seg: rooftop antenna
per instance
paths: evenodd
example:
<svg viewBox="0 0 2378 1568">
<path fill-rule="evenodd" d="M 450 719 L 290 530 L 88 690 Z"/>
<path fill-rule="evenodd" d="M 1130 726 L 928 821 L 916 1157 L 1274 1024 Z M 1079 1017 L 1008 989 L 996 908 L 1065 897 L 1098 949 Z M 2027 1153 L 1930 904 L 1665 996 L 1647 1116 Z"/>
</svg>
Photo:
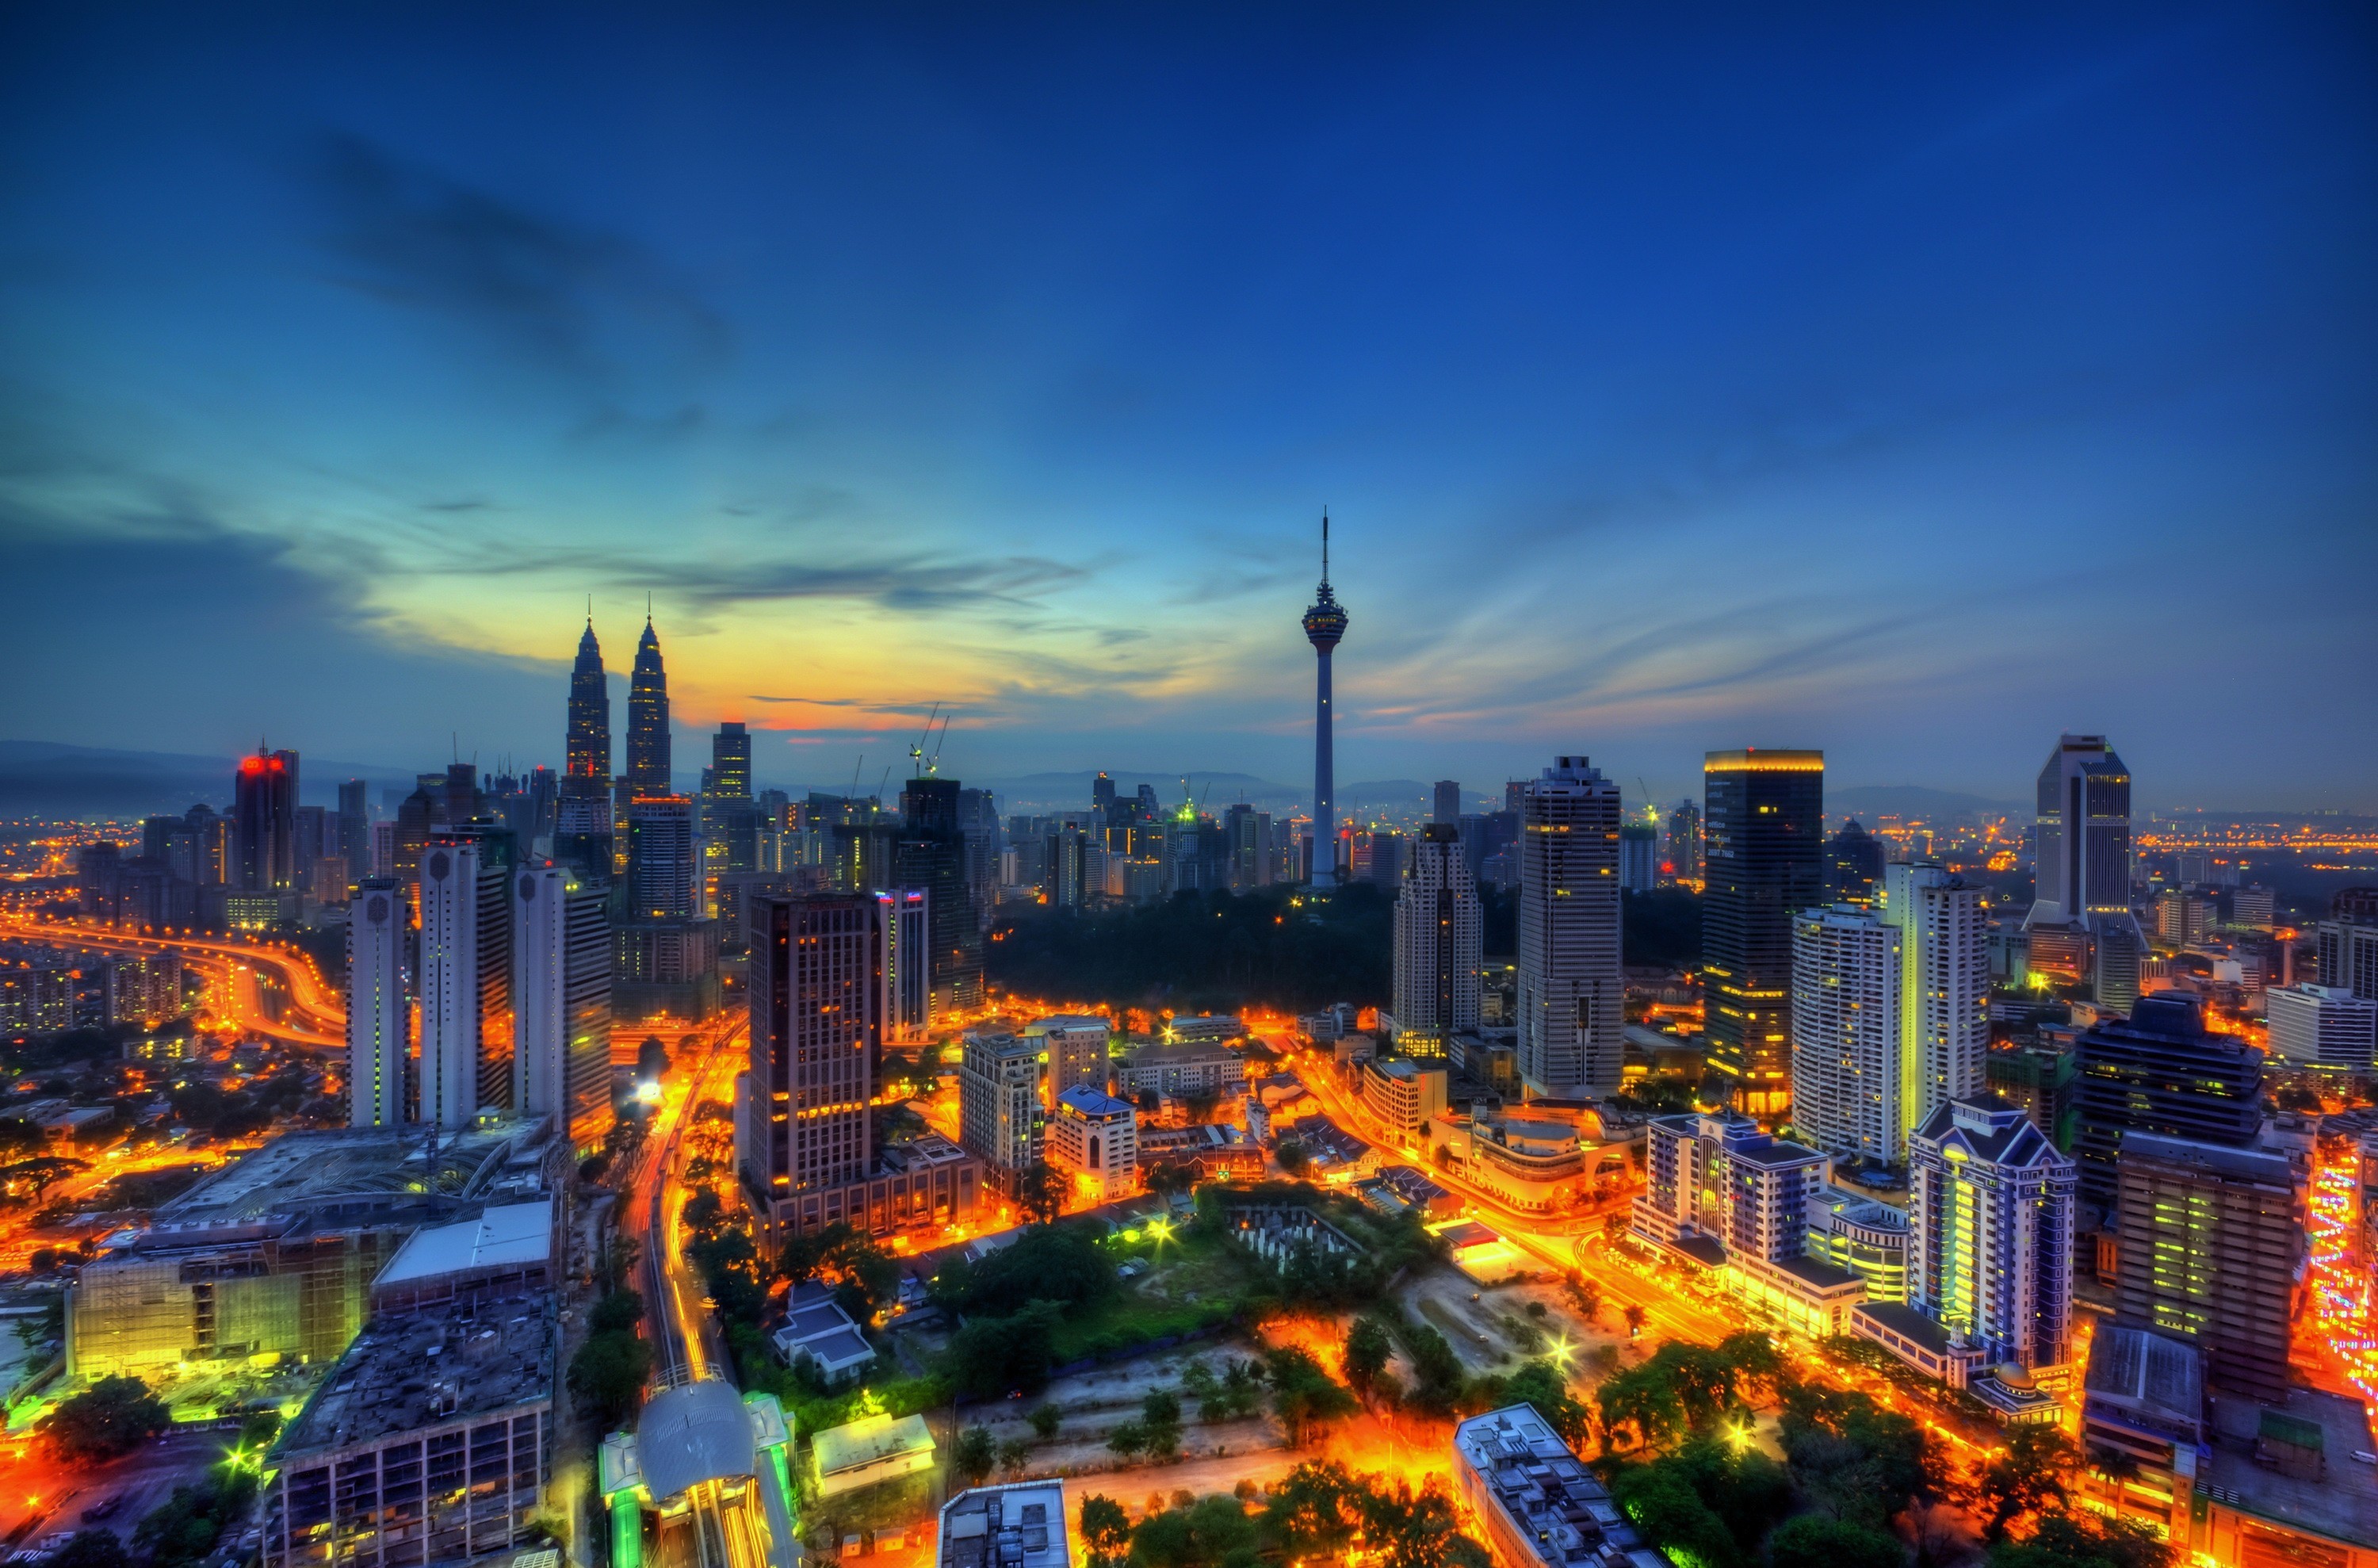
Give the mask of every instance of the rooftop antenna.
<svg viewBox="0 0 2378 1568">
<path fill-rule="evenodd" d="M 1322 583 L 1326 585 L 1328 581 L 1328 545 L 1329 525 L 1327 510 L 1325 503 L 1323 519 L 1322 538 Z"/>
</svg>

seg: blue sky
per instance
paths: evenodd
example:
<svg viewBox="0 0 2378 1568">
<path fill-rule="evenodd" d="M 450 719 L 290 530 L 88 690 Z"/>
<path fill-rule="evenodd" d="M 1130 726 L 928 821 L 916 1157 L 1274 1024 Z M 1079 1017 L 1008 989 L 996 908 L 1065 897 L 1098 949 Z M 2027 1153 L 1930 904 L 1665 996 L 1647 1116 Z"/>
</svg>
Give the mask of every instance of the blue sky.
<svg viewBox="0 0 2378 1568">
<path fill-rule="evenodd" d="M 184 751 L 230 750 L 259 732 L 318 754 L 428 766 L 449 746 L 558 762 L 565 669 L 587 598 L 618 669 L 653 594 L 685 723 L 763 726 L 762 775 L 822 781 L 902 746 L 931 703 L 955 704 L 950 772 L 1217 767 L 1294 779 L 1309 768 L 1311 657 L 1298 631 L 1325 503 L 1352 627 L 1339 657 L 1340 777 L 1497 778 L 1571 749 L 1679 793 L 1708 746 L 1821 744 L 1843 783 L 1915 783 L 2018 798 L 2060 728 L 2108 730 L 2156 803 L 2378 806 L 2378 700 L 2368 674 L 2378 549 L 2378 49 L 2353 7 L 1837 10 L 1303 7 L 14 7 L 0 27 L 0 561 L 35 675 L 0 694 L 0 736 Z"/>
</svg>

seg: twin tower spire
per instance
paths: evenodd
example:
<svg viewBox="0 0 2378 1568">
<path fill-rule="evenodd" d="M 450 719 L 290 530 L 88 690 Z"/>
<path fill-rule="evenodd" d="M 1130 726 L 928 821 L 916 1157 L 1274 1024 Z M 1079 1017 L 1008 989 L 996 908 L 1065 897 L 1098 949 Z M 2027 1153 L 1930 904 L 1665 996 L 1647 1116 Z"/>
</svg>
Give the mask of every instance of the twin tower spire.
<svg viewBox="0 0 2378 1568">
<path fill-rule="evenodd" d="M 624 780 L 636 794 L 670 794 L 671 763 L 668 694 L 660 645 L 648 604 L 647 620 L 639 642 L 631 677 Z M 612 786 L 610 709 L 607 673 L 592 621 L 591 605 L 572 673 L 566 740 L 566 778 L 598 781 L 606 791 Z"/>
</svg>

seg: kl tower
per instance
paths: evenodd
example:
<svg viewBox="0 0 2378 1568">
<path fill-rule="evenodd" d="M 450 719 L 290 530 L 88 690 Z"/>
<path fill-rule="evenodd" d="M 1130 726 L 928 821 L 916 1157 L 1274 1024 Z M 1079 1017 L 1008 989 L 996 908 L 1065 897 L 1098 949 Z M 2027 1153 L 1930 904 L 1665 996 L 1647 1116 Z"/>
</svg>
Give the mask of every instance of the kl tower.
<svg viewBox="0 0 2378 1568">
<path fill-rule="evenodd" d="M 1338 863 L 1338 843 L 1333 800 L 1334 791 L 1331 694 L 1331 657 L 1348 625 L 1348 613 L 1336 602 L 1327 576 L 1328 522 L 1326 508 L 1322 523 L 1322 573 L 1315 603 L 1304 613 L 1303 625 L 1317 655 L 1313 884 L 1326 888 L 1343 881 L 1346 869 Z"/>
</svg>

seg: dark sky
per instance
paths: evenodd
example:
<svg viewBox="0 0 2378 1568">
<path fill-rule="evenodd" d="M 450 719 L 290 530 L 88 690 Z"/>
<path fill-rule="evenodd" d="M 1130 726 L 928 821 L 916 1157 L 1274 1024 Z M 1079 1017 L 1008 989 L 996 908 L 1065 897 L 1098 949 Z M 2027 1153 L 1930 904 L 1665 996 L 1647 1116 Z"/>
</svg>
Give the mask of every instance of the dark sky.
<svg viewBox="0 0 2378 1568">
<path fill-rule="evenodd" d="M 1498 778 L 1568 750 L 1682 793 L 1708 746 L 1822 745 L 1841 783 L 1916 783 L 2018 799 L 2061 728 L 2111 732 L 2153 804 L 2377 807 L 2378 33 L 2368 7 L 994 6 L 12 6 L 0 23 L 0 563 L 20 649 L 0 694 L 0 736 L 201 753 L 270 735 L 316 754 L 427 766 L 450 745 L 558 764 L 565 671 L 588 597 L 616 670 L 653 595 L 685 722 L 759 725 L 763 778 L 841 778 L 863 749 L 889 763 L 933 702 L 957 705 L 948 771 L 1224 767 L 1293 780 L 1309 768 L 1312 660 L 1299 632 L 1327 503 L 1351 630 L 1340 654 L 1340 777 Z"/>
</svg>

